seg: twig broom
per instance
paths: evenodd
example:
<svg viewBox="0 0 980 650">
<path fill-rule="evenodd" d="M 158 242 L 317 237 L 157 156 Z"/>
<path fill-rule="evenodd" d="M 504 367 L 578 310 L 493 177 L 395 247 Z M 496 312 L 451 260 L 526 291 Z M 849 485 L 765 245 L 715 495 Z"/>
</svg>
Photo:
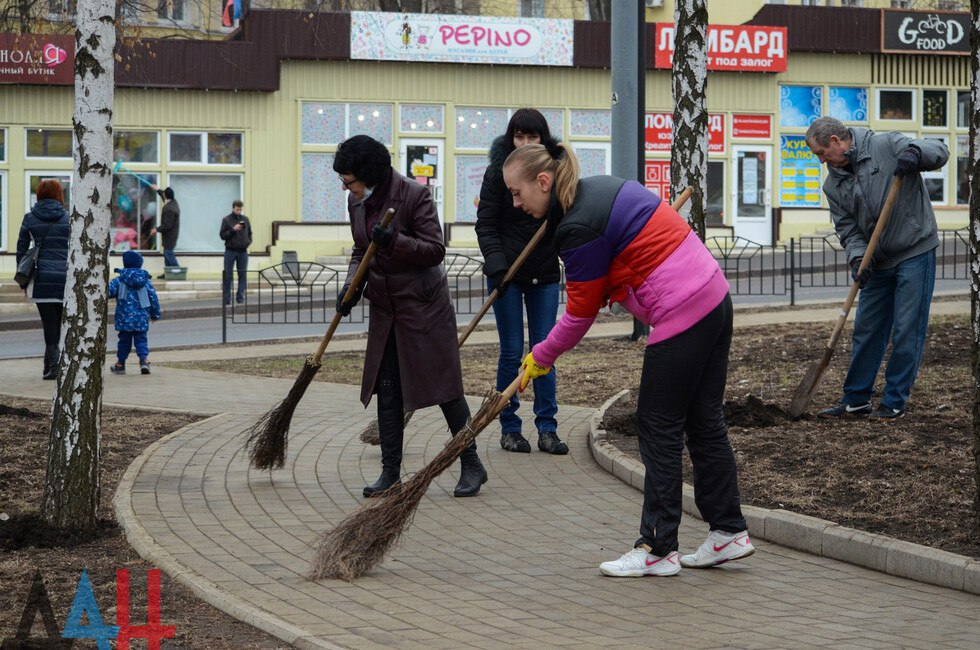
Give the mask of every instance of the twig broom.
<svg viewBox="0 0 980 650">
<path fill-rule="evenodd" d="M 497 418 L 519 387 L 523 372 L 500 394 L 495 389 L 487 393 L 479 410 L 468 422 L 425 467 L 408 480 L 385 491 L 380 499 L 369 500 L 357 511 L 348 517 L 335 528 L 323 534 L 315 543 L 316 553 L 310 579 L 337 578 L 350 582 L 376 567 L 411 524 L 420 501 L 433 480 L 454 463 L 475 438 Z"/>
<path fill-rule="evenodd" d="M 327 346 L 344 316 L 338 311 L 335 315 L 316 352 L 307 358 L 294 384 L 286 397 L 275 407 L 264 415 L 251 427 L 245 432 L 247 436 L 246 447 L 252 467 L 261 470 L 279 469 L 284 466 L 288 432 L 295 409 L 321 366 L 321 360 Z M 357 268 L 344 297 L 345 302 L 353 298 L 367 273 L 368 267 L 377 250 L 377 244 L 371 242 Z M 394 209 L 389 209 L 382 219 L 382 226 L 388 226 L 394 217 Z"/>
</svg>

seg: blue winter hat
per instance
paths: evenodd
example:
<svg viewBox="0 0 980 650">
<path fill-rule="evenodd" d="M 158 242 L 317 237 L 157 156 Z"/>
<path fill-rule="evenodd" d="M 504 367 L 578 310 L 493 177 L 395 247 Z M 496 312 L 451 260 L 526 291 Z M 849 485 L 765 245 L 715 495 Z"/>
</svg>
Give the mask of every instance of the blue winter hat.
<svg viewBox="0 0 980 650">
<path fill-rule="evenodd" d="M 126 268 L 141 268 L 143 264 L 143 258 L 137 251 L 130 250 L 123 253 L 122 257 L 124 266 Z"/>
</svg>

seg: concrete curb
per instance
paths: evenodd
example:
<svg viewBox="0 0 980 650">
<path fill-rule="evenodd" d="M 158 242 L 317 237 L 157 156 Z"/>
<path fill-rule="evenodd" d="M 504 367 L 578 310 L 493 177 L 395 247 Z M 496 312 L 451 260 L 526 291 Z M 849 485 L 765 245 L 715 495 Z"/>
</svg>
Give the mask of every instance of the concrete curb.
<svg viewBox="0 0 980 650">
<path fill-rule="evenodd" d="M 798 550 L 924 583 L 980 595 L 980 562 L 971 558 L 839 525 L 832 522 L 783 510 L 744 506 L 742 510 L 753 537 Z M 609 441 L 607 432 L 601 428 L 606 411 L 612 406 L 629 398 L 630 391 L 626 388 L 609 399 L 595 412 L 590 423 L 589 446 L 593 457 L 599 466 L 639 491 L 643 491 L 645 469 L 641 462 L 620 451 Z M 685 514 L 702 519 L 694 501 L 693 487 L 685 483 L 683 487 L 682 507 Z"/>
<path fill-rule="evenodd" d="M 296 648 L 339 650 L 343 647 L 308 636 L 306 632 L 271 613 L 246 602 L 199 575 L 176 559 L 173 555 L 153 540 L 141 525 L 132 506 L 131 497 L 135 479 L 150 456 L 168 440 L 182 433 L 192 425 L 188 425 L 157 440 L 144 450 L 128 467 L 117 487 L 113 502 L 117 521 L 124 531 L 128 542 L 140 556 L 152 562 L 173 579 L 187 587 L 200 599 L 243 622 L 278 638 Z M 213 418 L 221 418 L 225 414 L 217 414 Z"/>
</svg>

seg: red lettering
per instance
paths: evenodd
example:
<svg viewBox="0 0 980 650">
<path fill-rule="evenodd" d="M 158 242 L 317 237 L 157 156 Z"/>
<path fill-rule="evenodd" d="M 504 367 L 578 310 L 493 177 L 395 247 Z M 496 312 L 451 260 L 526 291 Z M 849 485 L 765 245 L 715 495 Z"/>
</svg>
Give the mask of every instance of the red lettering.
<svg viewBox="0 0 980 650">
<path fill-rule="evenodd" d="M 116 569 L 116 596 L 117 604 L 116 621 L 120 628 L 116 641 L 117 650 L 130 650 L 129 639 L 146 638 L 148 650 L 160 650 L 162 639 L 175 637 L 175 626 L 161 626 L 160 569 L 150 569 L 148 573 L 147 598 L 148 602 L 147 625 L 130 626 L 130 587 L 129 570 Z"/>
</svg>

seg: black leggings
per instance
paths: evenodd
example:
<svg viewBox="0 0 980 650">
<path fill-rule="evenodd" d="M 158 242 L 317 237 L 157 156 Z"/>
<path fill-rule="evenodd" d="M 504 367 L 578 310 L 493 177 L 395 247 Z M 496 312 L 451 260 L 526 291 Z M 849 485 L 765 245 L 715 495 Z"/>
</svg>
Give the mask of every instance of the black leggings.
<svg viewBox="0 0 980 650">
<path fill-rule="evenodd" d="M 63 304 L 59 302 L 57 303 L 46 303 L 38 302 L 36 305 L 41 319 L 45 343 L 48 346 L 55 346 L 59 344 L 61 323 L 63 311 Z"/>
</svg>

